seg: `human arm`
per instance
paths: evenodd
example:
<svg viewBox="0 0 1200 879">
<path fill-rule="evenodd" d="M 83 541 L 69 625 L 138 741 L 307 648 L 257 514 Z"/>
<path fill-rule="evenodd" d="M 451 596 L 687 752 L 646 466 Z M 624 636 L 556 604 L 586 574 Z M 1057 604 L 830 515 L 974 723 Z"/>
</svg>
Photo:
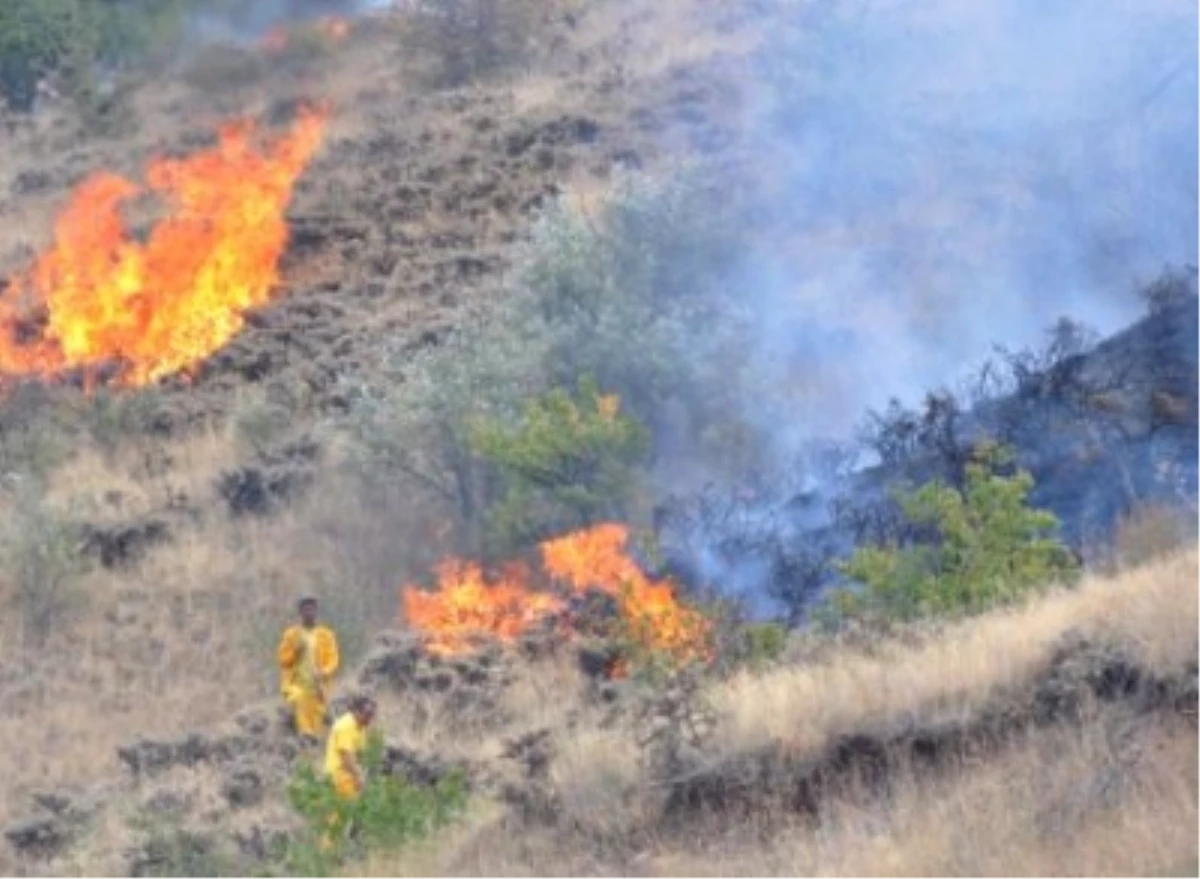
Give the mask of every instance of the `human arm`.
<svg viewBox="0 0 1200 879">
<path fill-rule="evenodd" d="M 303 641 L 293 627 L 288 629 L 284 632 L 277 650 L 277 658 L 280 668 L 286 672 L 294 668 L 303 655 Z"/>
<path fill-rule="evenodd" d="M 340 664 L 340 653 L 335 634 L 329 629 L 322 629 L 317 641 L 315 664 L 319 684 L 323 687 L 327 687 L 338 669 Z"/>
</svg>

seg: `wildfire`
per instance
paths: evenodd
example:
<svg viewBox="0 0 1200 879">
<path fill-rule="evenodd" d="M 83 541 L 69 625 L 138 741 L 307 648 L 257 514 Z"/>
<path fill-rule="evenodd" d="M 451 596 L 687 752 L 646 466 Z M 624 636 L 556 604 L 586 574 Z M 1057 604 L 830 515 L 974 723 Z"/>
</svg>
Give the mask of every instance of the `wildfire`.
<svg viewBox="0 0 1200 879">
<path fill-rule="evenodd" d="M 674 584 L 669 581 L 651 581 L 625 552 L 628 536 L 628 529 L 620 524 L 606 523 L 543 543 L 541 547 L 544 568 L 551 576 L 566 583 L 579 594 L 594 588 L 613 597 L 636 638 L 647 648 L 667 653 L 684 660 L 702 659 L 708 656 L 709 619 L 677 601 Z"/>
<path fill-rule="evenodd" d="M 709 658 L 710 620 L 679 602 L 671 581 L 652 581 L 625 552 L 629 532 L 623 525 L 608 523 L 585 529 L 543 543 L 540 548 L 544 572 L 576 596 L 595 590 L 611 596 L 630 632 L 645 647 L 684 661 Z M 409 625 L 425 633 L 430 651 L 444 655 L 471 651 L 481 636 L 509 642 L 567 607 L 565 601 L 554 593 L 534 589 L 530 570 L 521 566 L 513 567 L 489 584 L 477 565 L 451 560 L 439 566 L 436 590 L 426 591 L 410 584 L 403 592 L 404 616 Z M 619 659 L 610 676 L 623 676 L 628 673 L 625 661 Z"/>
<path fill-rule="evenodd" d="M 563 607 L 563 602 L 553 594 L 529 590 L 529 572 L 521 566 L 513 566 L 496 581 L 488 584 L 479 565 L 449 559 L 437 568 L 438 590 L 430 593 L 410 585 L 403 593 L 404 613 L 409 624 L 428 634 L 427 649 L 439 655 L 459 654 L 471 650 L 480 636 L 489 636 L 502 641 L 511 641 Z"/>
<path fill-rule="evenodd" d="M 145 183 L 171 210 L 142 243 L 130 235 L 119 212 L 122 203 L 142 191 L 135 183 L 109 172 L 96 173 L 80 184 L 54 226 L 54 245 L 0 297 L 0 375 L 54 376 L 76 368 L 93 375 L 101 366 L 115 366 L 117 384 L 138 386 L 191 367 L 229 341 L 243 327 L 245 311 L 267 303 L 278 281 L 277 264 L 287 244 L 288 229 L 284 214 L 295 182 L 317 149 L 326 118 L 323 110 L 303 111 L 285 135 L 257 149 L 253 123 L 232 123 L 221 128 L 216 146 L 180 159 L 161 158 L 150 162 Z"/>
</svg>

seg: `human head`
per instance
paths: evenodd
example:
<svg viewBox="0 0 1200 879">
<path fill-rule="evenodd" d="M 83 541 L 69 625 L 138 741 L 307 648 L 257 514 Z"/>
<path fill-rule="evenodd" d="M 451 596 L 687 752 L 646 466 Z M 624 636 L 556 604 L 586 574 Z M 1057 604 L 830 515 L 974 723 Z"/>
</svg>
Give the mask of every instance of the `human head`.
<svg viewBox="0 0 1200 879">
<path fill-rule="evenodd" d="M 318 608 L 318 603 L 316 598 L 309 596 L 302 597 L 298 604 L 298 609 L 301 621 L 305 626 L 310 627 L 316 623 Z"/>
<path fill-rule="evenodd" d="M 370 725 L 374 718 L 376 710 L 376 703 L 371 697 L 364 695 L 360 695 L 353 698 L 350 705 L 350 709 L 360 726 L 366 727 Z"/>
</svg>

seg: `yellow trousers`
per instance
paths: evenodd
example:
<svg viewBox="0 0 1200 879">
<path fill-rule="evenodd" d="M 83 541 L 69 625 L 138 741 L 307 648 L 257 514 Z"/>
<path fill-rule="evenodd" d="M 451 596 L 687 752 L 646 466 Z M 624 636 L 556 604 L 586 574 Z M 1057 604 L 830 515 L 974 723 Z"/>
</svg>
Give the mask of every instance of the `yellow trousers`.
<svg viewBox="0 0 1200 879">
<path fill-rule="evenodd" d="M 350 772 L 340 771 L 335 773 L 329 778 L 338 797 L 344 800 L 354 800 L 359 796 L 360 792 L 356 778 Z M 341 834 L 342 828 L 339 815 L 335 812 L 331 814 L 327 820 L 327 829 L 321 840 L 321 849 L 328 850 L 333 846 L 333 839 Z"/>
<path fill-rule="evenodd" d="M 295 726 L 298 734 L 316 737 L 320 737 L 324 731 L 326 711 L 326 704 L 323 693 L 316 689 L 297 685 L 285 689 L 284 696 L 287 703 L 292 707 Z"/>
</svg>

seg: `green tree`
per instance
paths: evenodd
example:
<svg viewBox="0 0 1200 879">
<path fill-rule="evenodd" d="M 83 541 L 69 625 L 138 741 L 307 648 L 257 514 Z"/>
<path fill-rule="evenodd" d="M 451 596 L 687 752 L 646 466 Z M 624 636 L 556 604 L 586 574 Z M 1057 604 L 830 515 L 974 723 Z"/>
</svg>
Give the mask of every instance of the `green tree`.
<svg viewBox="0 0 1200 879">
<path fill-rule="evenodd" d="M 42 77 L 55 70 L 67 59 L 78 52 L 89 31 L 85 7 L 77 0 L 5 0 L 0 6 L 0 91 L 11 110 L 28 111 L 33 108 L 38 83 Z"/>
<path fill-rule="evenodd" d="M 1033 590 L 1075 577 L 1078 563 L 1055 535 L 1059 520 L 1050 512 L 1029 507 L 1028 497 L 1034 481 L 1026 470 L 1004 475 L 1002 469 L 1011 462 L 1011 454 L 997 446 L 987 446 L 978 450 L 966 469 L 965 485 L 960 491 L 937 480 L 897 497 L 907 519 L 931 538 L 908 546 L 891 545 L 863 547 L 839 567 L 841 573 L 865 587 L 862 591 L 838 590 L 829 601 L 834 616 L 872 616 L 898 620 L 926 616 L 978 613 L 996 605 L 1016 601 Z"/>
<path fill-rule="evenodd" d="M 486 515 L 490 548 L 502 554 L 523 548 L 551 534 L 580 527 L 608 518 L 624 518 L 634 498 L 636 467 L 648 450 L 648 433 L 637 420 L 622 413 L 618 397 L 601 393 L 591 377 L 582 378 L 575 398 L 559 388 L 529 402 L 515 423 L 483 418 L 473 422 L 470 439 L 473 452 L 495 467 L 500 481 L 499 498 Z"/>
<path fill-rule="evenodd" d="M 197 0 L 3 0 L 0 4 L 0 94 L 12 110 L 27 112 L 33 108 L 39 81 L 51 76 L 81 110 L 94 111 L 102 101 L 97 79 L 102 72 L 113 73 L 174 47 L 182 35 L 188 10 Z"/>
</svg>

